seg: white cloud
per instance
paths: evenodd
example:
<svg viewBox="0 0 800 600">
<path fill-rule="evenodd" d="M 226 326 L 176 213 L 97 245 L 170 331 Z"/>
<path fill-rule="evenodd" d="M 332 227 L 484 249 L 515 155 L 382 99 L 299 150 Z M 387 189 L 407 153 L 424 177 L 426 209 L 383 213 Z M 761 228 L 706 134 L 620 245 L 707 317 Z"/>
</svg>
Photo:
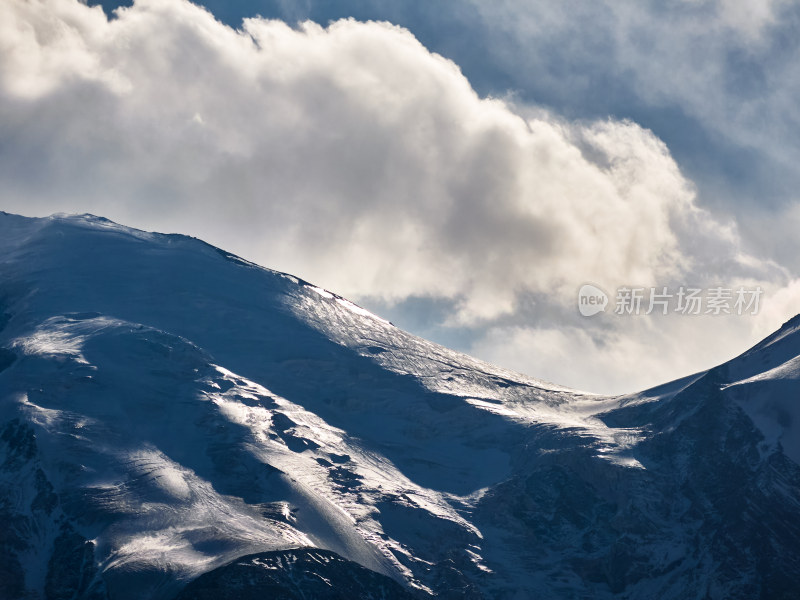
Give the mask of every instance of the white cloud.
<svg viewBox="0 0 800 600">
<path fill-rule="evenodd" d="M 721 274 L 783 280 L 786 274 L 742 254 L 733 224 L 720 224 L 696 206 L 693 187 L 682 175 L 665 146 L 650 132 L 630 122 L 569 123 L 541 111 L 534 114 L 495 99 L 480 99 L 454 63 L 429 52 L 408 31 L 385 23 L 338 21 L 325 28 L 308 22 L 293 30 L 282 22 L 249 19 L 238 32 L 215 21 L 208 12 L 181 0 L 141 0 L 109 22 L 100 11 L 69 0 L 0 3 L 0 193 L 5 209 L 30 214 L 91 211 L 142 228 L 189 232 L 271 267 L 283 269 L 352 297 L 381 295 L 388 303 L 419 295 L 452 300 L 451 323 L 486 327 L 485 343 L 502 344 L 497 319 L 520 319 L 520 299 L 532 293 L 563 310 L 581 283 L 658 285 L 693 276 L 703 281 Z M 544 345 L 567 351 L 595 333 L 569 329 L 547 332 Z M 620 364 L 623 347 L 635 350 L 646 332 L 631 330 L 588 383 Z M 542 332 L 531 342 L 524 332 L 520 347 L 542 348 Z"/>
<path fill-rule="evenodd" d="M 567 0 L 559 3 L 506 0 L 487 2 L 467 0 L 481 15 L 485 29 L 490 32 L 486 49 L 500 65 L 514 64 L 527 80 L 545 82 L 565 95 L 584 98 L 589 106 L 594 96 L 607 99 L 615 92 L 632 96 L 618 101 L 626 110 L 640 106 L 670 108 L 691 119 L 702 132 L 721 146 L 752 150 L 788 169 L 800 159 L 797 137 L 800 127 L 794 104 L 800 90 L 796 26 L 800 3 L 795 0 L 686 0 L 666 3 L 653 0 L 630 2 Z"/>
<path fill-rule="evenodd" d="M 710 368 L 729 360 L 771 333 L 797 312 L 800 305 L 800 280 L 795 279 L 784 286 L 766 285 L 757 315 L 693 315 L 671 314 L 665 317 L 652 315 L 614 315 L 614 296 L 606 314 L 553 324 L 497 326 L 489 329 L 472 344 L 471 353 L 481 358 L 554 382 L 567 383 L 574 388 L 606 393 L 626 393 L 641 390 Z M 734 284 L 723 284 L 737 290 L 740 285 L 749 290 L 764 282 L 739 280 Z M 669 288 L 669 292 L 674 293 L 678 288 Z"/>
</svg>

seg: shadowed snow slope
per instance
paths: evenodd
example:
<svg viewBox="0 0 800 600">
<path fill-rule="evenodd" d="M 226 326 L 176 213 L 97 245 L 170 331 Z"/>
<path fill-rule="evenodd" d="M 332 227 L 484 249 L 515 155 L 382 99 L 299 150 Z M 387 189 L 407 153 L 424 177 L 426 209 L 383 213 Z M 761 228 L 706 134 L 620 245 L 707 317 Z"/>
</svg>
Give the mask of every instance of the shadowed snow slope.
<svg viewBox="0 0 800 600">
<path fill-rule="evenodd" d="M 730 364 L 640 394 L 614 398 L 587 395 L 497 368 L 415 337 L 342 298 L 296 278 L 262 268 L 190 237 L 139 232 L 90 215 L 31 219 L 0 213 L 0 515 L 6 531 L 0 536 L 0 598 L 144 599 L 277 597 L 282 598 L 535 598 L 792 598 L 800 575 L 800 432 L 800 323 L 796 319 Z"/>
</svg>

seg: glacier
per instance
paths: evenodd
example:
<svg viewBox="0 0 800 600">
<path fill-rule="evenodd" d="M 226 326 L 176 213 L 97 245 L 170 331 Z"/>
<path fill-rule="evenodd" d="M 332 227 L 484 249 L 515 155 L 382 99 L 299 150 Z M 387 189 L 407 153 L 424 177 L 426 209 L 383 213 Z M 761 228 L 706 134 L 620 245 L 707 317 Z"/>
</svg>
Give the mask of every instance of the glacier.
<svg viewBox="0 0 800 600">
<path fill-rule="evenodd" d="M 583 393 L 496 367 L 411 335 L 336 294 L 295 277 L 266 269 L 189 236 L 141 232 L 89 214 L 30 218 L 0 212 L 0 520 L 0 598 L 160 599 L 223 598 L 797 598 L 800 578 L 800 317 L 795 317 L 769 338 L 724 365 L 639 393 L 615 397 Z"/>
</svg>

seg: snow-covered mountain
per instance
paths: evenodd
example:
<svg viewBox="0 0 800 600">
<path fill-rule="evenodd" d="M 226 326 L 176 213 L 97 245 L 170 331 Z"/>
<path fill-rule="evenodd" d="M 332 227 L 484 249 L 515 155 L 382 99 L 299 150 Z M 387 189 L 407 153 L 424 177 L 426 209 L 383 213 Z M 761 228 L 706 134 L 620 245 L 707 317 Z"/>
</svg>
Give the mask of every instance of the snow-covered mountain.
<svg viewBox="0 0 800 600">
<path fill-rule="evenodd" d="M 88 215 L 32 219 L 0 213 L 0 557 L 0 598 L 160 599 L 225 598 L 796 598 L 800 592 L 800 319 L 795 318 L 771 337 L 726 365 L 640 394 L 611 398 L 583 394 L 494 367 L 410 335 L 341 297 L 291 276 L 264 269 L 190 237 L 140 232 Z"/>
</svg>

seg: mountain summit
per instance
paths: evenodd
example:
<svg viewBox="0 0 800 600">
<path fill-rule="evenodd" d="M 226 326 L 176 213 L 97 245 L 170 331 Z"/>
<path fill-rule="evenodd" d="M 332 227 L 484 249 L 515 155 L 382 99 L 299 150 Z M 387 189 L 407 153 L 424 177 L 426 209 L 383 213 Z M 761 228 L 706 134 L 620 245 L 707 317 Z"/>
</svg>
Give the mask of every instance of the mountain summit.
<svg viewBox="0 0 800 600">
<path fill-rule="evenodd" d="M 612 398 L 584 394 L 501 369 L 412 336 L 345 299 L 292 276 L 265 269 L 191 237 L 141 232 L 89 215 L 33 219 L 0 213 L 0 522 L 0 598 L 158 599 L 295 598 L 795 598 L 800 574 L 800 317 L 726 365 L 638 394 Z"/>
</svg>

